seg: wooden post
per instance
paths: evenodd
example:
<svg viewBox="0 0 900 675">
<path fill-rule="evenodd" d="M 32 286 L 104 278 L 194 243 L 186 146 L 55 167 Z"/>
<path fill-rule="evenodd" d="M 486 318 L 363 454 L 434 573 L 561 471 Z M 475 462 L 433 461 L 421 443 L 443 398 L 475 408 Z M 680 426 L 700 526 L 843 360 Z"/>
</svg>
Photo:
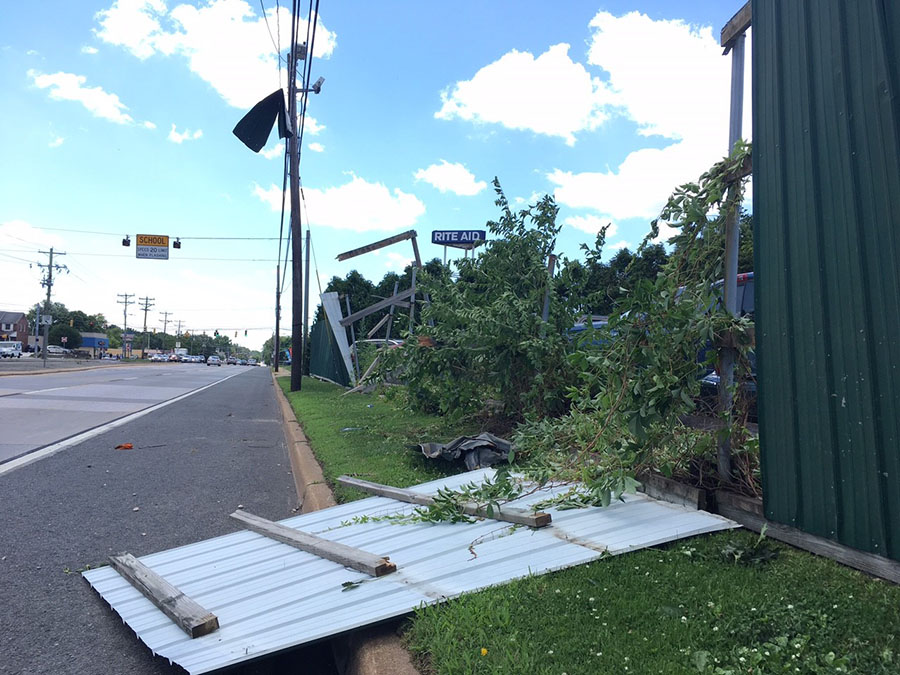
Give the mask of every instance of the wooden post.
<svg viewBox="0 0 900 675">
<path fill-rule="evenodd" d="M 237 520 L 247 529 L 304 551 L 376 577 L 396 571 L 397 567 L 385 557 L 369 553 L 353 547 L 326 539 L 270 521 L 245 511 L 239 510 L 231 514 L 231 518 Z"/>
</svg>

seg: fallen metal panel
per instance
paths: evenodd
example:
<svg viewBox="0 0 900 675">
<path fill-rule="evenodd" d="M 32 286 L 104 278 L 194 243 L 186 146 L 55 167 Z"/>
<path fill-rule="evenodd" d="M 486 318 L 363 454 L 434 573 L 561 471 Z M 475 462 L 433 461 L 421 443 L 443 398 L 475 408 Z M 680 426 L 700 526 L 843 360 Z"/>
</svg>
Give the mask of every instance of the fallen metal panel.
<svg viewBox="0 0 900 675">
<path fill-rule="evenodd" d="M 420 605 L 437 603 L 475 590 L 596 560 L 605 553 L 617 554 L 698 534 L 734 527 L 735 523 L 719 516 L 653 500 L 645 495 L 630 495 L 609 507 L 559 511 L 551 508 L 552 524 L 537 531 L 487 520 L 473 523 L 400 523 L 369 520 L 373 516 L 410 512 L 416 507 L 383 497 L 374 497 L 283 520 L 281 524 L 380 555 L 388 553 L 399 571 L 377 579 L 249 531 L 238 532 L 140 558 L 142 563 L 219 616 L 218 632 L 191 640 L 179 628 L 111 568 L 91 569 L 82 575 L 151 650 L 192 673 L 204 673 L 339 634 L 409 613 Z M 441 487 L 455 488 L 494 473 L 487 469 L 414 486 L 417 491 L 433 494 Z M 564 488 L 537 492 L 511 504 L 522 509 Z M 347 591 L 347 582 L 357 585 Z"/>
<path fill-rule="evenodd" d="M 341 325 L 342 315 L 340 304 L 339 296 L 337 292 L 328 292 L 320 294 L 320 299 L 327 318 L 351 383 L 356 384 L 354 377 L 354 370 L 351 359 L 351 350 L 348 342 L 345 328 Z"/>
</svg>

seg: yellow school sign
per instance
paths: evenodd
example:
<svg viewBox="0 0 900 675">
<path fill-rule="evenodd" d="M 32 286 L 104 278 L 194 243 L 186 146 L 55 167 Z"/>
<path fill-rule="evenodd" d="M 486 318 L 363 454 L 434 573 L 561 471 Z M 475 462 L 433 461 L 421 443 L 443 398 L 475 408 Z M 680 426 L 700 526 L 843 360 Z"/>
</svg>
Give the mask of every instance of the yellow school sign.
<svg viewBox="0 0 900 675">
<path fill-rule="evenodd" d="M 157 259 L 162 259 L 167 260 L 169 257 L 169 237 L 166 235 L 156 235 L 138 234 L 136 237 L 136 258 Z"/>
</svg>

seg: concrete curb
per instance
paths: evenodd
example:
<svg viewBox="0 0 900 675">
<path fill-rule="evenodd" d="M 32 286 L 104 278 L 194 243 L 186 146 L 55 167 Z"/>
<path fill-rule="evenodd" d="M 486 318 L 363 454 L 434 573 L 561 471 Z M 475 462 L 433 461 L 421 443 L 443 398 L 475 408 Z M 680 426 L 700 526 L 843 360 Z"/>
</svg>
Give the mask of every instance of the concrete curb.
<svg viewBox="0 0 900 675">
<path fill-rule="evenodd" d="M 341 675 L 419 675 L 393 626 L 392 624 L 363 629 L 332 640 L 335 659 Z M 272 372 L 273 384 L 282 413 L 284 430 L 301 513 L 307 513 L 337 505 L 334 497 L 324 478 L 323 472 L 297 419 L 290 404 Z"/>
</svg>

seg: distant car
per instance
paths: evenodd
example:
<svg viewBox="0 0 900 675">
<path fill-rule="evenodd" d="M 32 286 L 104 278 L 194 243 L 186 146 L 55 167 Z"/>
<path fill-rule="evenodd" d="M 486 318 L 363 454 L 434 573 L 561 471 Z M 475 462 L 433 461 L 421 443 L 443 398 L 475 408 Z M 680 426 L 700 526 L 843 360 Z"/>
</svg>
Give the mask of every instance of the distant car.
<svg viewBox="0 0 900 675">
<path fill-rule="evenodd" d="M 226 364 L 229 365 L 237 365 L 238 361 L 237 357 L 229 356 L 226 360 Z"/>
<path fill-rule="evenodd" d="M 248 360 L 247 365 L 254 366 L 255 366 L 259 365 L 256 359 L 251 358 L 251 359 Z"/>
<path fill-rule="evenodd" d="M 179 361 L 179 357 L 178 355 L 173 353 L 168 356 L 168 362 L 177 362 Z"/>
<path fill-rule="evenodd" d="M 58 355 L 63 356 L 70 353 L 71 350 L 55 345 L 47 345 L 47 351 L 48 355 Z"/>
<path fill-rule="evenodd" d="M 222 362 L 220 358 L 216 355 L 212 355 L 207 358 L 206 363 L 207 366 L 215 365 L 217 366 L 221 366 Z"/>
<path fill-rule="evenodd" d="M 155 354 L 151 356 L 149 360 L 152 362 L 163 362 L 167 361 L 167 359 L 166 355 L 162 354 Z"/>
</svg>

